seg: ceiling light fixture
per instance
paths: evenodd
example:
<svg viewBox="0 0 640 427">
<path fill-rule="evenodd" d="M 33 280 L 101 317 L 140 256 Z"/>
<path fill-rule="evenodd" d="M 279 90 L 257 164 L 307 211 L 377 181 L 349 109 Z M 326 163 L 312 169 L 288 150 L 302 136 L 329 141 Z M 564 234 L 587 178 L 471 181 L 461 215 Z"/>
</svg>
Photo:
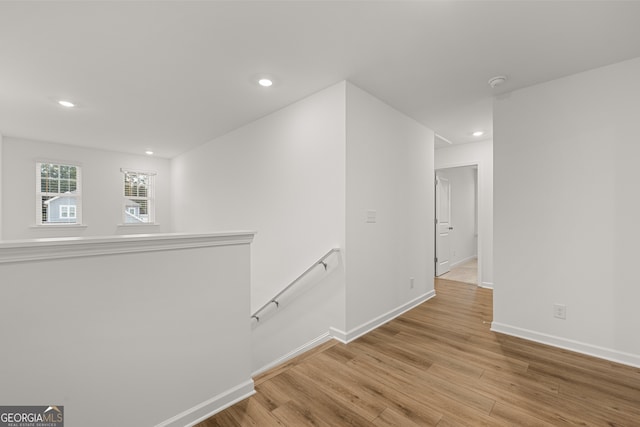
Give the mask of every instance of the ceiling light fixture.
<svg viewBox="0 0 640 427">
<path fill-rule="evenodd" d="M 488 80 L 488 84 L 489 84 L 491 88 L 494 88 L 500 85 L 501 85 L 507 81 L 507 76 L 501 75 L 493 77 L 492 78 Z"/>
<path fill-rule="evenodd" d="M 145 154 L 149 155 L 153 155 L 154 153 L 154 152 L 150 150 L 146 150 L 145 153 Z"/>
<path fill-rule="evenodd" d="M 475 137 L 479 137 L 483 135 L 484 135 L 484 131 L 476 131 L 471 134 Z"/>
<path fill-rule="evenodd" d="M 267 78 L 262 78 L 258 80 L 258 84 L 262 86 L 263 87 L 269 87 L 273 85 L 273 81 Z"/>
<path fill-rule="evenodd" d="M 58 104 L 67 108 L 70 108 L 75 107 L 75 104 L 69 101 L 65 100 L 60 100 L 59 99 Z"/>
</svg>

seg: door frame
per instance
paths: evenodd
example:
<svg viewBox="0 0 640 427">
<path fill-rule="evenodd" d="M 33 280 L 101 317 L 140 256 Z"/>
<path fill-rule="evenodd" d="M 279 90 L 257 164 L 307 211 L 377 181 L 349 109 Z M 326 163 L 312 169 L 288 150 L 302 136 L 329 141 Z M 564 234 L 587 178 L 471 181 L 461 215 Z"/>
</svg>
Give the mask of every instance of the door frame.
<svg viewBox="0 0 640 427">
<path fill-rule="evenodd" d="M 477 237 L 478 278 L 477 287 L 483 287 L 484 279 L 483 275 L 482 262 L 484 258 L 482 249 L 483 247 L 483 234 L 481 231 L 482 227 L 481 226 L 486 220 L 484 213 L 484 205 L 486 202 L 480 190 L 484 188 L 485 185 L 482 172 L 484 168 L 482 164 L 479 160 L 471 160 L 473 161 L 450 163 L 445 163 L 434 169 L 434 183 L 436 171 L 460 167 L 468 167 L 475 166 L 477 169 L 477 180 L 476 184 L 477 204 L 478 215 L 477 220 L 477 226 L 478 238 Z M 434 234 L 434 250 L 435 252 L 436 238 Z M 434 272 L 434 279 L 435 277 L 435 270 Z"/>
<path fill-rule="evenodd" d="M 441 178 L 437 177 L 437 171 L 435 171 L 435 201 L 434 205 L 435 209 L 434 240 L 434 252 L 435 256 L 434 269 L 434 276 L 439 277 L 450 271 L 451 252 L 450 247 L 450 240 L 449 241 L 449 252 L 447 256 L 447 271 L 441 274 L 438 274 L 440 261 L 439 256 L 442 253 L 438 251 L 438 244 L 443 242 L 438 238 L 441 234 L 440 230 L 441 224 L 438 207 L 441 206 L 441 201 L 438 196 L 442 194 L 442 187 L 438 187 L 442 179 L 447 180 L 447 187 L 448 217 L 447 224 L 448 222 L 449 231 L 446 238 L 450 239 L 451 221 L 451 186 L 448 178 Z"/>
</svg>

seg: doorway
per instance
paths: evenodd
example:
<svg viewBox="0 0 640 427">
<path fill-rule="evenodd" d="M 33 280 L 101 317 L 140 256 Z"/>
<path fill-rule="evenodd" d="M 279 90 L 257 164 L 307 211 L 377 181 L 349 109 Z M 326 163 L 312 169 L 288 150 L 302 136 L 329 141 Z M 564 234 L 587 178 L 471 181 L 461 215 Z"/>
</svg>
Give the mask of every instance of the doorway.
<svg viewBox="0 0 640 427">
<path fill-rule="evenodd" d="M 473 164 L 468 166 L 454 167 L 436 170 L 435 213 L 435 275 L 439 278 L 478 285 L 479 281 L 478 266 L 478 166 Z"/>
</svg>

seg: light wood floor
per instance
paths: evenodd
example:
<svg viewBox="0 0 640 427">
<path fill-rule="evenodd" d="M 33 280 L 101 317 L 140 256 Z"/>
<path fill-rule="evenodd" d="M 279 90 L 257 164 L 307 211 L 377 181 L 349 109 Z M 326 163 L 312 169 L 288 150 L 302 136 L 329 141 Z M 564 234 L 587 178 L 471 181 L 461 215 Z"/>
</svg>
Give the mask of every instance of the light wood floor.
<svg viewBox="0 0 640 427">
<path fill-rule="evenodd" d="M 441 279 L 451 280 L 465 283 L 474 284 L 478 284 L 478 269 L 477 258 L 474 258 L 463 263 L 455 266 L 448 272 L 438 277 Z"/>
<path fill-rule="evenodd" d="M 385 325 L 347 345 L 329 342 L 255 379 L 257 394 L 201 423 L 196 427 L 233 426 L 391 426 L 397 427 L 428 426 L 546 426 L 582 425 L 591 426 L 640 426 L 640 370 L 494 333 L 489 331 L 492 312 L 492 291 L 457 282 L 436 280 L 437 296 Z"/>
</svg>

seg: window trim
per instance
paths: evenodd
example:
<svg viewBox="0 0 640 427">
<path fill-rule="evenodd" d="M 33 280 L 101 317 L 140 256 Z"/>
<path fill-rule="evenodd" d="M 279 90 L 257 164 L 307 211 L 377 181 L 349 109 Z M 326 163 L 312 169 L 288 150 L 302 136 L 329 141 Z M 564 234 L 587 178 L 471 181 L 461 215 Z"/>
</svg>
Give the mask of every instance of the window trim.
<svg viewBox="0 0 640 427">
<path fill-rule="evenodd" d="M 60 205 L 59 208 L 59 216 L 60 218 L 73 219 L 77 219 L 77 205 Z M 67 208 L 66 211 L 66 216 L 63 214 L 65 209 L 63 208 Z M 70 214 L 73 213 L 73 215 Z"/>
<path fill-rule="evenodd" d="M 82 219 L 82 165 L 77 162 L 63 160 L 35 159 L 35 182 L 36 190 L 35 194 L 36 202 L 36 220 L 35 224 L 36 228 L 45 227 L 74 227 L 83 226 Z M 63 196 L 67 193 L 42 192 L 42 181 L 41 168 L 43 164 L 50 164 L 60 166 L 68 166 L 76 168 L 76 185 L 75 194 L 66 196 L 76 199 L 76 214 L 75 218 L 69 218 L 76 220 L 73 222 L 53 222 L 43 221 L 42 214 L 42 197 L 47 196 L 56 197 Z"/>
<path fill-rule="evenodd" d="M 122 196 L 121 216 L 122 220 L 122 226 L 148 226 L 159 225 L 156 221 L 156 197 L 156 179 L 157 173 L 153 171 L 149 171 L 136 169 L 122 168 L 120 170 L 123 175 L 123 181 L 121 181 L 122 188 L 121 192 Z M 146 175 L 149 179 L 146 197 L 134 196 L 126 196 L 125 191 L 125 178 L 126 174 L 131 174 Z M 127 202 L 133 199 L 138 199 L 147 201 L 148 221 L 139 223 L 126 223 Z"/>
</svg>

